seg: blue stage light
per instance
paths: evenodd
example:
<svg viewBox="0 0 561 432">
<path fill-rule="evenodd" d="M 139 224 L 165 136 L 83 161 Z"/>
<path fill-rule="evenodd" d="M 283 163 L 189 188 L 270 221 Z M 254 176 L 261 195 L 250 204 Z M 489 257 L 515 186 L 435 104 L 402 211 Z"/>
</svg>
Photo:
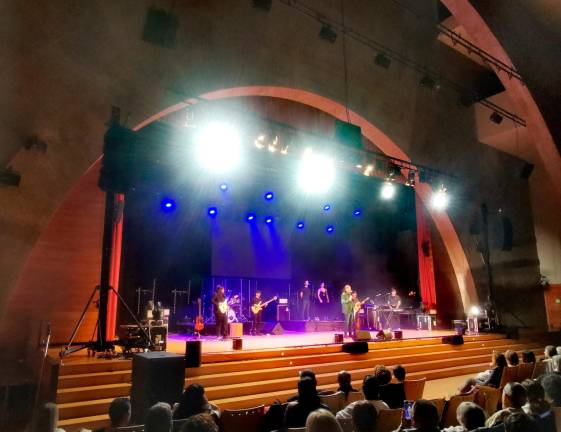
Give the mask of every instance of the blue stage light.
<svg viewBox="0 0 561 432">
<path fill-rule="evenodd" d="M 255 215 L 254 213 L 248 213 L 246 216 L 246 221 L 248 222 L 252 222 L 254 221 L 256 216 Z"/>
<path fill-rule="evenodd" d="M 211 218 L 215 218 L 217 216 L 218 212 L 217 208 L 215 207 L 209 207 L 207 212 L 208 214 Z"/>
<path fill-rule="evenodd" d="M 266 192 L 264 196 L 265 200 L 269 201 L 273 200 L 274 196 L 273 192 Z"/>
<path fill-rule="evenodd" d="M 219 187 L 221 191 L 226 191 L 228 189 L 228 185 L 225 183 L 221 183 Z"/>
<path fill-rule="evenodd" d="M 333 233 L 335 231 L 335 227 L 332 225 L 328 225 L 326 228 L 326 232 L 329 234 Z"/>
<path fill-rule="evenodd" d="M 274 219 L 272 218 L 274 217 L 268 216 L 265 219 L 265 223 L 270 224 L 272 223 Z"/>
<path fill-rule="evenodd" d="M 330 204 L 326 204 L 323 206 L 323 210 L 326 211 L 327 211 L 331 210 L 331 206 Z"/>
<path fill-rule="evenodd" d="M 354 210 L 353 215 L 353 216 L 357 217 L 361 216 L 362 212 L 360 208 L 359 210 L 358 208 Z"/>
<path fill-rule="evenodd" d="M 169 198 L 164 198 L 161 200 L 160 207 L 161 205 L 161 210 L 165 212 L 170 212 L 174 211 L 176 207 L 176 203 L 173 199 Z"/>
<path fill-rule="evenodd" d="M 304 229 L 305 224 L 304 223 L 303 221 L 298 221 L 296 225 L 297 229 L 301 230 Z"/>
</svg>

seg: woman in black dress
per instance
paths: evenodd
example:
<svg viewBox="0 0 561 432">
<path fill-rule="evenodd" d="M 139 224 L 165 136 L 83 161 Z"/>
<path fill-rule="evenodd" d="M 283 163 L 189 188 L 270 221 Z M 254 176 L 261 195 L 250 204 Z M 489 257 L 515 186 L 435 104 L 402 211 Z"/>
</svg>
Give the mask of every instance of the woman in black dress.
<svg viewBox="0 0 561 432">
<path fill-rule="evenodd" d="M 328 291 L 326 287 L 324 282 L 322 282 L 317 292 L 318 306 L 318 313 L 320 320 L 329 320 L 329 313 L 330 301 Z"/>
</svg>

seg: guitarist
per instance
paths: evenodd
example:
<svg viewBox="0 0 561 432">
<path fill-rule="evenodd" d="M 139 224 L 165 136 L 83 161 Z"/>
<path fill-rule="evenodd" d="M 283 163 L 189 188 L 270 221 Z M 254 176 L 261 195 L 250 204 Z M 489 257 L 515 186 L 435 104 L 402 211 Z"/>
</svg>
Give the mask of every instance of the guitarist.
<svg viewBox="0 0 561 432">
<path fill-rule="evenodd" d="M 252 316 L 253 320 L 251 333 L 254 335 L 262 335 L 261 329 L 262 319 L 262 308 L 256 313 L 252 310 Z M 251 306 L 259 305 L 263 300 L 261 296 L 261 291 L 257 290 L 251 302 Z"/>
<path fill-rule="evenodd" d="M 217 285 L 216 290 L 212 298 L 213 309 L 215 317 L 216 329 L 216 334 L 217 338 L 227 338 L 227 306 L 224 312 L 222 311 L 220 306 L 225 304 L 225 300 L 224 287 L 220 285 Z"/>
</svg>

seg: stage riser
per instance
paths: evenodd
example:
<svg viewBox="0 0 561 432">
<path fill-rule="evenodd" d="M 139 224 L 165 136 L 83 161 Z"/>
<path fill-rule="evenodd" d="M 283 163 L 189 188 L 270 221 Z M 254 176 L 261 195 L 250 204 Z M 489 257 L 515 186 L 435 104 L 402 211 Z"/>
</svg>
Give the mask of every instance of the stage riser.
<svg viewBox="0 0 561 432">
<path fill-rule="evenodd" d="M 343 332 L 344 326 L 344 321 L 280 321 L 281 325 L 285 331 L 294 332 L 304 332 L 308 333 L 317 332 Z"/>
</svg>

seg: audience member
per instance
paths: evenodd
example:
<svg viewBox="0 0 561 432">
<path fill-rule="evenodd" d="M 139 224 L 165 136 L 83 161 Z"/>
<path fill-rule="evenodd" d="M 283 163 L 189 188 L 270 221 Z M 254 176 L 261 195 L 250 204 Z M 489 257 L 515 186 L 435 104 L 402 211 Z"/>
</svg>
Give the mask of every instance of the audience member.
<svg viewBox="0 0 561 432">
<path fill-rule="evenodd" d="M 352 418 L 353 432 L 377 432 L 378 411 L 369 401 L 363 400 L 358 402 L 354 404 L 352 412 Z"/>
<path fill-rule="evenodd" d="M 380 386 L 385 385 L 391 382 L 392 372 L 383 365 L 377 365 L 374 369 L 374 375 L 376 378 Z"/>
<path fill-rule="evenodd" d="M 301 379 L 305 378 L 309 378 L 314 382 L 314 386 L 317 387 L 317 380 L 314 372 L 310 369 L 305 369 L 299 372 L 299 378 Z M 295 394 L 287 399 L 287 402 L 291 402 L 299 400 L 298 399 L 298 394 Z M 316 391 L 318 395 L 331 394 L 334 392 L 330 391 L 320 391 L 316 390 Z"/>
<path fill-rule="evenodd" d="M 328 409 L 328 407 L 321 403 L 317 393 L 315 381 L 308 377 L 303 377 L 298 383 L 298 396 L 297 401 L 290 402 L 287 406 L 284 418 L 284 427 L 291 428 L 304 427 L 309 414 L 319 408 Z"/>
<path fill-rule="evenodd" d="M 517 366 L 519 363 L 519 359 L 518 355 L 515 351 L 511 350 L 507 350 L 505 353 L 505 357 L 507 361 L 508 366 L 512 367 L 513 366 Z"/>
<path fill-rule="evenodd" d="M 347 399 L 350 392 L 359 392 L 352 387 L 352 378 L 349 372 L 343 370 L 339 372 L 337 378 L 339 386 L 337 390 L 344 393 L 345 399 Z"/>
<path fill-rule="evenodd" d="M 393 375 L 396 380 L 401 383 L 405 380 L 406 376 L 406 372 L 405 368 L 401 365 L 396 365 L 393 369 Z"/>
<path fill-rule="evenodd" d="M 494 352 L 492 360 L 491 369 L 482 374 L 476 378 L 476 383 L 480 385 L 486 385 L 494 387 L 499 387 L 504 367 L 507 367 L 507 362 L 504 354 L 502 353 Z"/>
<path fill-rule="evenodd" d="M 384 409 L 389 409 L 389 407 L 386 403 L 379 399 L 379 386 L 378 381 L 375 376 L 369 375 L 364 378 L 363 383 L 362 390 L 365 398 L 369 403 L 375 407 L 377 411 Z M 360 401 L 356 401 L 348 405 L 336 414 L 336 418 L 341 424 L 343 431 L 348 432 L 352 431 L 352 415 L 354 407 Z"/>
<path fill-rule="evenodd" d="M 444 429 L 445 432 L 466 432 L 474 430 L 480 427 L 485 427 L 486 414 L 482 408 L 473 402 L 462 402 L 458 407 L 456 413 L 459 426 L 454 426 Z"/>
<path fill-rule="evenodd" d="M 219 432 L 219 429 L 214 418 L 211 414 L 207 413 L 201 413 L 190 416 L 184 423 L 181 429 L 181 432 Z"/>
<path fill-rule="evenodd" d="M 547 374 L 542 376 L 539 380 L 544 390 L 545 396 L 546 401 L 550 403 L 552 407 L 561 407 L 561 375 L 553 374 Z"/>
<path fill-rule="evenodd" d="M 522 353 L 522 359 L 523 363 L 536 363 L 536 358 L 534 352 L 530 350 L 527 350 Z"/>
<path fill-rule="evenodd" d="M 317 409 L 309 414 L 305 424 L 307 432 L 342 432 L 341 427 L 335 418 L 335 417 L 330 411 L 323 409 Z"/>
<path fill-rule="evenodd" d="M 521 384 L 515 382 L 506 384 L 502 396 L 502 404 L 503 408 L 492 415 L 487 419 L 486 424 L 487 427 L 492 427 L 500 423 L 504 422 L 504 419 L 515 412 L 524 413 L 522 408 L 526 403 L 527 399 L 526 390 Z"/>
<path fill-rule="evenodd" d="M 405 399 L 405 390 L 403 382 L 391 383 L 380 385 L 379 389 L 380 399 L 384 401 L 390 408 L 394 409 L 403 407 L 403 403 Z"/>
<path fill-rule="evenodd" d="M 169 404 L 163 402 L 159 402 L 152 406 L 148 411 L 145 421 L 144 432 L 172 432 L 172 412 L 171 408 Z"/>
<path fill-rule="evenodd" d="M 111 428 L 115 428 L 128 426 L 130 421 L 131 415 L 131 404 L 129 398 L 125 397 L 119 397 L 114 399 L 111 403 L 109 407 L 109 412 L 110 424 Z"/>
<path fill-rule="evenodd" d="M 438 426 L 439 418 L 437 407 L 432 402 L 427 400 L 419 399 L 414 403 L 411 424 L 412 422 L 412 428 L 407 428 L 404 420 L 397 431 L 418 432 L 437 432 L 440 430 Z"/>
<path fill-rule="evenodd" d="M 516 412 L 506 417 L 504 421 L 504 432 L 537 432 L 540 430 L 537 422 L 533 418 L 522 412 Z"/>
<path fill-rule="evenodd" d="M 546 370 L 547 374 L 548 373 L 554 372 L 553 367 L 552 358 L 557 355 L 557 353 L 556 349 L 553 345 L 549 345 L 545 347 L 544 353 L 544 357 L 543 361 L 547 363 Z"/>
<path fill-rule="evenodd" d="M 218 407 L 209 403 L 206 397 L 204 387 L 199 384 L 191 384 L 183 392 L 180 402 L 174 407 L 173 414 L 173 419 L 184 419 L 200 413 L 208 413 L 212 415 L 217 422 L 220 416 L 220 411 Z"/>
<path fill-rule="evenodd" d="M 523 407 L 524 412 L 529 415 L 535 416 L 539 416 L 549 411 L 550 409 L 550 405 L 545 399 L 545 394 L 544 390 L 542 386 L 539 382 L 529 379 L 527 379 L 520 384 L 525 388 L 527 396 L 527 403 Z"/>
</svg>

